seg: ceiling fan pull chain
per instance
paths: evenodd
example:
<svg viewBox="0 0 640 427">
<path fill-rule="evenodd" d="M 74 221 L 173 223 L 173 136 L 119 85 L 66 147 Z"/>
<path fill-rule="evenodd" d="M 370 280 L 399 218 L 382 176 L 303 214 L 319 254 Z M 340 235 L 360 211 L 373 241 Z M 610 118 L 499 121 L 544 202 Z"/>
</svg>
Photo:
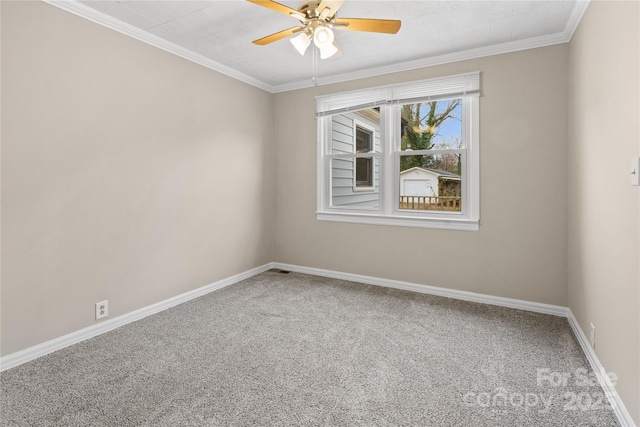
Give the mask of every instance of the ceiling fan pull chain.
<svg viewBox="0 0 640 427">
<path fill-rule="evenodd" d="M 318 58 L 317 60 L 318 53 L 318 49 L 314 44 L 313 48 L 312 57 L 312 61 L 313 73 L 312 80 L 313 84 L 317 87 L 318 85 L 317 66 Z"/>
</svg>

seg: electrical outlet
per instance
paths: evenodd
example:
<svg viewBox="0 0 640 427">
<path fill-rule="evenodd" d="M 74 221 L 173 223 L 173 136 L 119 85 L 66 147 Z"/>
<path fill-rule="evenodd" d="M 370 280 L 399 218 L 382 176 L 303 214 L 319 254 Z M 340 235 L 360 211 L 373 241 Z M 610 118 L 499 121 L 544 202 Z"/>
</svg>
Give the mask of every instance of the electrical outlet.
<svg viewBox="0 0 640 427">
<path fill-rule="evenodd" d="M 592 322 L 590 325 L 591 329 L 590 330 L 590 342 L 592 347 L 595 348 L 595 326 Z"/>
<path fill-rule="evenodd" d="M 108 316 L 108 300 L 104 300 L 95 304 L 95 316 L 96 320 L 103 318 Z"/>
</svg>

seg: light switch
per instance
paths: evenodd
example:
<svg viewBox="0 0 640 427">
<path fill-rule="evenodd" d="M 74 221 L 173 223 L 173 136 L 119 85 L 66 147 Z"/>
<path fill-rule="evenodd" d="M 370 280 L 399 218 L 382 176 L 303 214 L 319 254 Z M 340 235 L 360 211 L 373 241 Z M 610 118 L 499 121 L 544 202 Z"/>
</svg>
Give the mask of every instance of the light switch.
<svg viewBox="0 0 640 427">
<path fill-rule="evenodd" d="M 639 186 L 640 184 L 640 157 L 634 157 L 631 161 L 631 184 L 635 186 Z"/>
</svg>

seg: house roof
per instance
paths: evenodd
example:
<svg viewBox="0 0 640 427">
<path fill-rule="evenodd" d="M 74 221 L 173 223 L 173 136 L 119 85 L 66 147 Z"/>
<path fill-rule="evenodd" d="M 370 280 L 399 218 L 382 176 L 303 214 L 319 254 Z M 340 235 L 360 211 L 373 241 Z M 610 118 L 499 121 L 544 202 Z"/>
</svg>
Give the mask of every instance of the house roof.
<svg viewBox="0 0 640 427">
<path fill-rule="evenodd" d="M 431 168 L 423 168 L 417 166 L 400 172 L 401 175 L 411 171 L 418 170 L 429 172 L 438 176 L 438 178 L 442 177 L 443 178 L 453 180 L 461 180 L 461 176 L 450 172 Z"/>
</svg>

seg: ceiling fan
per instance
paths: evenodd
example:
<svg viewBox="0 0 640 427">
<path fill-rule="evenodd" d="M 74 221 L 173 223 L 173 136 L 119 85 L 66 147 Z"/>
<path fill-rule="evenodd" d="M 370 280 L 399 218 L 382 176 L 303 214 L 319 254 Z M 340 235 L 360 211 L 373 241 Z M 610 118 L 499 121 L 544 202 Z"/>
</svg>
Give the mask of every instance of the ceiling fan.
<svg viewBox="0 0 640 427">
<path fill-rule="evenodd" d="M 293 17 L 299 20 L 302 25 L 287 29 L 253 41 L 256 45 L 266 45 L 297 33 L 302 33 L 290 40 L 298 52 L 303 56 L 312 41 L 319 48 L 321 59 L 329 58 L 338 53 L 340 49 L 334 37 L 332 29 L 354 31 L 375 32 L 393 34 L 398 33 L 402 21 L 396 20 L 353 18 L 337 18 L 336 13 L 345 0 L 309 0 L 301 4 L 297 10 L 270 0 L 247 0 L 250 2 Z"/>
</svg>

